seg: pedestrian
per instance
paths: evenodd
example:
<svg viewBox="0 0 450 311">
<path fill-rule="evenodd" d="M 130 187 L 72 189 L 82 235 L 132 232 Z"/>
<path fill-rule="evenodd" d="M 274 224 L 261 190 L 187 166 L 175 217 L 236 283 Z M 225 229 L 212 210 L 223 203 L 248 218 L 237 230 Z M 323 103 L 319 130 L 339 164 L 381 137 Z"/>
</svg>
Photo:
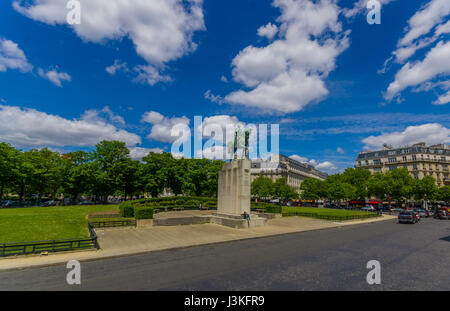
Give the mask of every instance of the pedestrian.
<svg viewBox="0 0 450 311">
<path fill-rule="evenodd" d="M 248 223 L 248 227 L 250 227 L 250 215 L 248 214 L 244 211 L 243 215 L 242 215 L 244 219 L 246 219 Z"/>
</svg>

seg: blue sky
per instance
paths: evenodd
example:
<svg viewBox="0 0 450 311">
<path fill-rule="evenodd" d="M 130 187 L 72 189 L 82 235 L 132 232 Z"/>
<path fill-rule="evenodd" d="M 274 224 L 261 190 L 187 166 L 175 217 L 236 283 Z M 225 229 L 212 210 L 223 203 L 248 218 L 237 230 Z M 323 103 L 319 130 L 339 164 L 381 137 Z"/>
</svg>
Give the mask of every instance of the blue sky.
<svg viewBox="0 0 450 311">
<path fill-rule="evenodd" d="M 280 151 L 331 173 L 352 166 L 360 150 L 377 148 L 383 144 L 403 145 L 424 141 L 431 143 L 450 143 L 450 43 L 449 0 L 381 0 L 381 24 L 368 25 L 366 1 L 256 0 L 131 0 L 127 2 L 112 0 L 81 0 L 81 25 L 69 25 L 66 21 L 68 0 L 8 1 L 0 2 L 0 139 L 20 148 L 48 146 L 59 151 L 88 150 L 101 139 L 117 139 L 126 141 L 136 159 L 149 151 L 171 150 L 170 126 L 177 123 L 193 124 L 194 116 L 199 115 L 211 123 L 280 124 Z"/>
</svg>

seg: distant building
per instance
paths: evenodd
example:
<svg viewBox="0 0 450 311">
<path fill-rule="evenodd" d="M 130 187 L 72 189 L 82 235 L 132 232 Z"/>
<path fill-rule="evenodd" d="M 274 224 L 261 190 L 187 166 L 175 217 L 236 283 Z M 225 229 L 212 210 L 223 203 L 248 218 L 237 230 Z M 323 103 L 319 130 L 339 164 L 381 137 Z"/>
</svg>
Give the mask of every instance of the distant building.
<svg viewBox="0 0 450 311">
<path fill-rule="evenodd" d="M 443 144 L 428 146 L 424 143 L 418 143 L 410 146 L 395 148 L 385 145 L 384 150 L 372 151 L 364 151 L 359 154 L 356 161 L 355 168 L 363 168 L 375 173 L 380 172 L 384 172 L 398 168 L 406 168 L 411 175 L 417 179 L 421 179 L 425 176 L 431 176 L 436 179 L 437 186 L 442 186 L 450 183 L 449 175 L 450 153 L 449 145 Z"/>
<path fill-rule="evenodd" d="M 270 160 L 253 160 L 251 166 L 251 181 L 252 181 L 261 175 L 272 179 L 272 181 L 276 181 L 277 179 L 285 177 L 287 179 L 287 183 L 294 188 L 300 193 L 300 186 L 303 181 L 308 178 L 315 178 L 323 181 L 328 175 L 316 169 L 311 165 L 297 161 L 281 154 L 277 154 L 272 156 Z"/>
</svg>

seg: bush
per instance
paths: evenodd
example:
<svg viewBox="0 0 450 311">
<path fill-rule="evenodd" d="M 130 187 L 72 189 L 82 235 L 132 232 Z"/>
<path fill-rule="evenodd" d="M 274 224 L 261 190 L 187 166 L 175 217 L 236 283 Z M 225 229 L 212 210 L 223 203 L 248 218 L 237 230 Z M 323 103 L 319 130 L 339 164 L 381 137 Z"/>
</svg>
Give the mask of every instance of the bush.
<svg viewBox="0 0 450 311">
<path fill-rule="evenodd" d="M 119 206 L 120 213 L 121 217 L 129 218 L 134 217 L 134 208 L 131 202 L 127 201 L 126 202 L 122 202 Z"/>
<path fill-rule="evenodd" d="M 153 219 L 153 208 L 151 207 L 135 207 L 134 210 L 135 219 L 139 220 L 144 219 Z"/>
<path fill-rule="evenodd" d="M 282 206 L 271 205 L 267 205 L 266 208 L 266 213 L 282 213 Z"/>
</svg>

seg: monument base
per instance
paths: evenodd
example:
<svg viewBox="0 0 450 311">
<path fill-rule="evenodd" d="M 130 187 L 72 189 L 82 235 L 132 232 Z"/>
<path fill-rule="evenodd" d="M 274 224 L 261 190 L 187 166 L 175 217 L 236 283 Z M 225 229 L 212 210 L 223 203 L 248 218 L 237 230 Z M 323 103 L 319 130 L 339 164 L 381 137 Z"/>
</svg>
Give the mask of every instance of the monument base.
<svg viewBox="0 0 450 311">
<path fill-rule="evenodd" d="M 240 216 L 223 214 L 216 213 L 210 216 L 210 223 L 213 223 L 233 228 L 240 229 L 257 227 L 266 226 L 267 224 L 267 219 L 256 215 L 250 215 L 250 222 Z"/>
<path fill-rule="evenodd" d="M 215 213 L 211 215 L 199 216 L 192 216 L 172 218 L 162 218 L 154 219 L 152 223 L 154 227 L 155 226 L 169 226 L 188 225 L 197 224 L 212 223 L 229 227 L 239 229 L 249 228 L 249 225 L 246 219 L 244 219 L 240 216 L 220 214 Z M 250 228 L 255 227 L 259 227 L 267 225 L 267 219 L 263 217 L 256 215 L 250 215 Z"/>
</svg>

